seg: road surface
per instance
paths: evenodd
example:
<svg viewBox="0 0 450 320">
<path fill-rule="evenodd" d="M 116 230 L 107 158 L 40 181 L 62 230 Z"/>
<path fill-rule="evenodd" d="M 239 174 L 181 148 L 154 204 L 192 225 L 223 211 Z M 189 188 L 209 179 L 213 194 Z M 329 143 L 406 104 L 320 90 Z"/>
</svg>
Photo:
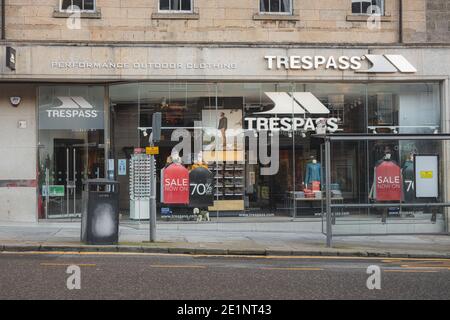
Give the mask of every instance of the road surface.
<svg viewBox="0 0 450 320">
<path fill-rule="evenodd" d="M 252 299 L 444 299 L 450 299 L 450 260 L 373 259 L 334 257 L 253 257 L 167 255 L 105 253 L 101 254 L 33 253 L 0 253 L 0 299 L 180 299 L 184 300 L 201 299 L 220 299 L 229 300 Z M 381 272 L 378 281 L 371 284 L 379 283 L 381 289 L 368 290 L 367 281 L 371 274 L 366 274 L 369 266 L 378 266 Z M 70 265 L 77 265 L 80 271 L 80 278 L 74 278 L 78 273 L 66 273 Z M 74 286 L 79 283 L 80 289 L 68 290 L 68 282 Z"/>
</svg>

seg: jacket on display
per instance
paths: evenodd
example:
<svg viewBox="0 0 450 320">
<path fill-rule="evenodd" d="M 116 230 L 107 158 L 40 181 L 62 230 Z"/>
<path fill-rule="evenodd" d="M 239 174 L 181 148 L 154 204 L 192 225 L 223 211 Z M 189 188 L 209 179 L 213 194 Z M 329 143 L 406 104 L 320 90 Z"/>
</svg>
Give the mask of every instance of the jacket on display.
<svg viewBox="0 0 450 320">
<path fill-rule="evenodd" d="M 305 185 L 307 186 L 313 182 L 321 182 L 321 164 L 319 163 L 308 163 L 306 167 L 305 181 Z"/>
</svg>

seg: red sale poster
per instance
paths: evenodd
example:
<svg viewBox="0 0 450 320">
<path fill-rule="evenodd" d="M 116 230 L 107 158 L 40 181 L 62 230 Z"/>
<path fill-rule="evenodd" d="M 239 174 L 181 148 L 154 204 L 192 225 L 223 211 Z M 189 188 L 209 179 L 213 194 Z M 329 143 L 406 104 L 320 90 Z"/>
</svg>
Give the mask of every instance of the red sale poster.
<svg viewBox="0 0 450 320">
<path fill-rule="evenodd" d="M 189 204 L 189 193 L 190 189 L 189 172 L 185 167 L 179 164 L 172 164 L 164 170 L 163 183 L 163 198 L 165 204 Z"/>
<path fill-rule="evenodd" d="M 401 168 L 395 163 L 391 161 L 384 161 L 376 167 L 375 171 L 376 187 L 376 201 L 401 201 L 402 197 L 402 183 Z"/>
</svg>

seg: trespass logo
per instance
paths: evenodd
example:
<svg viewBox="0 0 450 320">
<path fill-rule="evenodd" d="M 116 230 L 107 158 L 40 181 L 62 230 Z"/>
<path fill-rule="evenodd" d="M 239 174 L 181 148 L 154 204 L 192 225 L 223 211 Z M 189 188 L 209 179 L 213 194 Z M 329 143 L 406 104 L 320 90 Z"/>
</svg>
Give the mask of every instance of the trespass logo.
<svg viewBox="0 0 450 320">
<path fill-rule="evenodd" d="M 338 56 L 340 57 L 331 56 L 327 57 L 323 56 L 300 56 L 296 55 L 286 56 L 265 56 L 264 58 L 267 62 L 267 66 L 269 70 L 306 70 L 317 70 L 319 69 L 344 71 L 349 70 L 359 73 L 415 73 L 418 71 L 403 55 L 389 54 L 378 55 L 374 54 L 368 54 L 361 56 Z M 369 67 L 369 69 L 362 69 L 364 61 Z"/>
<path fill-rule="evenodd" d="M 88 98 L 80 96 L 41 96 L 39 103 L 39 129 L 65 130 L 87 130 L 104 129 L 104 104 L 100 95 L 91 94 Z"/>
<path fill-rule="evenodd" d="M 300 131 L 304 132 L 317 131 L 319 127 L 329 132 L 335 132 L 339 130 L 339 119 L 334 117 L 329 117 L 330 111 L 319 99 L 309 92 L 296 92 L 292 93 L 282 92 L 266 92 L 265 95 L 273 101 L 274 107 L 270 110 L 262 112 L 256 112 L 254 117 L 247 117 L 246 120 L 248 130 L 267 131 L 282 131 L 291 132 Z"/>
<path fill-rule="evenodd" d="M 49 118 L 96 118 L 99 116 L 98 112 L 85 98 L 81 97 L 69 97 L 59 96 L 55 97 L 61 102 L 61 105 L 52 108 L 46 111 Z"/>
</svg>

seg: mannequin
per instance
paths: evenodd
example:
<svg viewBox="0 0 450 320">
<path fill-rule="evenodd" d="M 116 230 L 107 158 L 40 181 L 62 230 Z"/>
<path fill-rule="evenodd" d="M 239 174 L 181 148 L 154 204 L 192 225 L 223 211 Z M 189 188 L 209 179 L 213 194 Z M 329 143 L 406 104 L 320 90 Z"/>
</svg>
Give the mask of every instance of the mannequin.
<svg viewBox="0 0 450 320">
<path fill-rule="evenodd" d="M 321 180 L 321 165 L 314 156 L 312 157 L 311 158 L 311 162 L 309 162 L 306 166 L 305 181 L 305 185 L 308 187 L 315 182 L 320 184 Z"/>
</svg>

